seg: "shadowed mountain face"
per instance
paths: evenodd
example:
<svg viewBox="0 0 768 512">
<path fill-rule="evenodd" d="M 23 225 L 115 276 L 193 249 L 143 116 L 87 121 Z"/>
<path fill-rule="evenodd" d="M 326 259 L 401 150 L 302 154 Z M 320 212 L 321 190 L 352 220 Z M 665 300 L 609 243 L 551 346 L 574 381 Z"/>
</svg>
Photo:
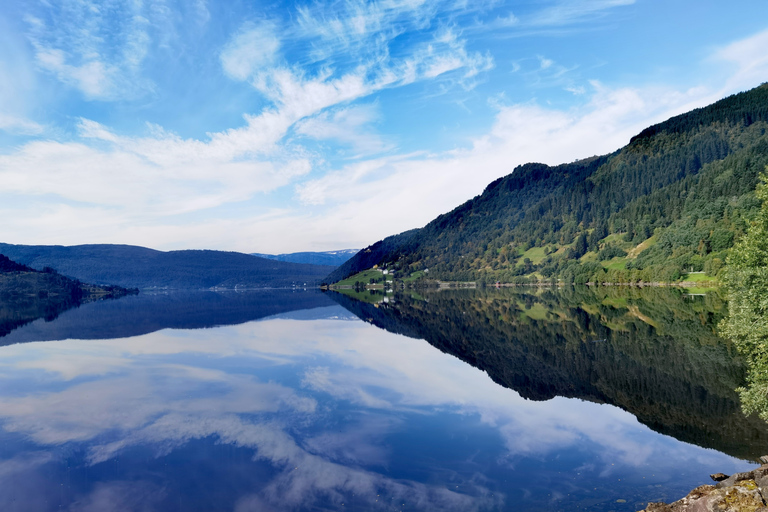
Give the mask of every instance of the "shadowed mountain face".
<svg viewBox="0 0 768 512">
<path fill-rule="evenodd" d="M 216 287 L 232 289 L 237 288 L 274 288 L 317 285 L 334 267 L 326 265 L 311 265 L 269 260 L 242 253 L 204 250 L 191 250 L 163 252 L 136 246 L 121 245 L 33 246 L 0 244 L 0 252 L 15 261 L 38 270 L 48 266 L 67 276 L 91 283 L 105 283 L 134 288 L 206 289 Z"/>
<path fill-rule="evenodd" d="M 419 338 L 487 372 L 494 381 L 532 400 L 548 400 L 559 395 L 619 406 L 656 431 L 686 441 L 753 461 L 768 450 L 768 425 L 756 417 L 743 416 L 735 389 L 743 383 L 744 367 L 731 348 L 715 334 L 715 326 L 725 312 L 724 304 L 714 293 L 703 297 L 684 296 L 679 290 L 659 289 L 578 288 L 566 290 L 462 290 L 434 292 L 422 296 L 398 295 L 387 303 L 370 304 L 333 291 L 328 294 L 362 319 L 388 331 Z"/>
<path fill-rule="evenodd" d="M 0 338 L 0 346 L 26 342 L 72 339 L 114 339 L 141 335 L 164 329 L 195 329 L 238 324 L 276 315 L 284 315 L 298 312 L 306 318 L 313 311 L 322 317 L 345 312 L 333 300 L 316 290 L 301 291 L 281 290 L 230 292 L 176 292 L 165 294 L 144 293 L 115 300 L 88 304 L 61 314 L 66 308 L 59 310 L 52 316 L 46 313 L 43 303 L 38 301 L 27 309 L 18 310 L 15 314 L 25 316 L 24 327 Z M 8 305 L 0 302 L 0 312 L 13 312 L 13 305 Z"/>
<path fill-rule="evenodd" d="M 43 317 L 46 321 L 53 320 L 62 312 L 86 302 L 91 302 L 95 300 L 120 297 L 137 291 L 113 286 L 102 287 L 86 284 L 72 280 L 49 269 L 38 271 L 13 261 L 0 253 L 0 338 L 18 328 Z"/>
</svg>

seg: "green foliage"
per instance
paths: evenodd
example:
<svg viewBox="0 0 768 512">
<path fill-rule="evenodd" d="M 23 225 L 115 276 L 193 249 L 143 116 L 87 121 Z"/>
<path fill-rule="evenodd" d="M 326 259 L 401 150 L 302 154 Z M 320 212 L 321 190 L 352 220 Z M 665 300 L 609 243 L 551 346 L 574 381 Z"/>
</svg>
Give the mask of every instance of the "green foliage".
<svg viewBox="0 0 768 512">
<path fill-rule="evenodd" d="M 717 275 L 731 247 L 744 235 L 759 206 L 754 193 L 759 173 L 768 163 L 768 84 L 648 128 L 619 152 L 552 167 L 535 162 L 517 167 L 512 173 L 489 184 L 482 194 L 418 229 L 386 239 L 362 251 L 329 278 L 330 283 L 377 264 L 395 263 L 407 272 L 430 268 L 430 278 L 455 281 L 513 282 L 539 275 L 568 282 L 628 282 L 675 281 L 688 272 L 706 271 L 710 275 Z M 608 261 L 627 256 L 626 265 L 613 265 L 607 270 L 593 260 Z M 649 238 L 657 242 L 633 253 L 630 249 Z M 580 260 L 587 253 L 597 254 Z"/>
<path fill-rule="evenodd" d="M 728 258 L 724 276 L 729 302 L 729 316 L 721 325 L 721 333 L 733 340 L 740 352 L 745 353 L 748 363 L 747 386 L 740 389 L 743 409 L 747 413 L 756 412 L 768 422 L 768 177 L 761 174 L 761 182 L 757 188 L 757 198 L 763 202 L 759 213 L 740 242 L 734 246 Z"/>
</svg>

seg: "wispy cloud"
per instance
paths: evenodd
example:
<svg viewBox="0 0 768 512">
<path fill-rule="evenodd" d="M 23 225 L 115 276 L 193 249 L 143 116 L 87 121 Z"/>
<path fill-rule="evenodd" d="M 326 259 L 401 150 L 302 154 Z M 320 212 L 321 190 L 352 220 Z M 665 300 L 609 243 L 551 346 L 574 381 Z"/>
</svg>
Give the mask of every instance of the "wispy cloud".
<svg viewBox="0 0 768 512">
<path fill-rule="evenodd" d="M 334 140 L 351 148 L 354 153 L 349 157 L 358 159 L 364 155 L 376 154 L 394 147 L 387 143 L 370 126 L 381 118 L 377 107 L 371 103 L 367 105 L 359 105 L 323 112 L 315 116 L 300 121 L 295 128 L 296 133 L 317 140 Z"/>
<path fill-rule="evenodd" d="M 618 7 L 628 6 L 634 4 L 636 0 L 558 0 L 553 5 L 534 14 L 527 22 L 532 25 L 537 26 L 559 26 L 581 22 L 588 19 L 603 15 L 609 10 Z"/>
<path fill-rule="evenodd" d="M 713 61 L 728 62 L 736 71 L 728 78 L 723 90 L 730 92 L 747 89 L 761 83 L 768 81 L 768 54 L 765 50 L 768 46 L 768 29 L 745 39 L 734 42 L 716 51 L 712 57 Z"/>
<path fill-rule="evenodd" d="M 152 91 L 153 83 L 142 73 L 142 67 L 152 44 L 161 45 L 170 33 L 168 19 L 169 11 L 159 6 L 147 6 L 139 2 L 116 4 L 109 4 L 88 0 L 70 0 L 38 9 L 35 13 L 26 15 L 29 39 L 34 49 L 37 66 L 52 74 L 61 82 L 77 89 L 88 99 L 109 101 L 134 98 Z M 164 36 L 152 37 L 154 28 L 160 28 Z"/>
<path fill-rule="evenodd" d="M 223 69 L 231 77 L 237 80 L 245 80 L 265 67 L 273 64 L 280 46 L 280 41 L 276 35 L 274 25 L 266 22 L 260 24 L 246 23 L 240 30 L 229 42 L 222 51 L 220 57 Z"/>
</svg>

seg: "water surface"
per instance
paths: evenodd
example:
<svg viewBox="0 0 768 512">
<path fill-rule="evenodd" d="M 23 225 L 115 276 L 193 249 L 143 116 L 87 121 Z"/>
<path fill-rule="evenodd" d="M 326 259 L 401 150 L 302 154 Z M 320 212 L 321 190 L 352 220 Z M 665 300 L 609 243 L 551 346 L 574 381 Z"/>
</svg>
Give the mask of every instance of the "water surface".
<svg viewBox="0 0 768 512">
<path fill-rule="evenodd" d="M 343 295 L 288 291 L 223 294 L 148 295 L 83 305 L 48 321 L 38 319 L 0 338 L 0 506 L 4 510 L 615 510 L 639 510 L 649 501 L 677 499 L 707 479 L 708 473 L 746 470 L 768 440 L 762 422 L 741 416 L 733 389 L 744 375 L 741 364 L 712 332 L 723 306 L 716 298 L 687 298 L 677 293 L 635 294 L 581 291 L 523 293 L 505 290 L 448 292 L 365 298 L 365 303 Z"/>
</svg>

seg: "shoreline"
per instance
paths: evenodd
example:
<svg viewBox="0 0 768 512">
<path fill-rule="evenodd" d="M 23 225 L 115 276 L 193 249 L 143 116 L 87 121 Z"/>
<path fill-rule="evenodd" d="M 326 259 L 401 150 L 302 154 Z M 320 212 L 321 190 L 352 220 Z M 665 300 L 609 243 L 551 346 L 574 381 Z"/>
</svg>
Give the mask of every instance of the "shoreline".
<svg viewBox="0 0 768 512">
<path fill-rule="evenodd" d="M 581 283 L 570 283 L 542 281 L 526 283 L 503 283 L 487 284 L 483 286 L 479 285 L 474 281 L 441 281 L 437 280 L 417 284 L 407 284 L 406 288 L 466 289 L 528 287 L 546 288 L 570 286 L 581 286 L 631 287 L 635 288 L 656 287 L 694 288 L 717 289 L 723 285 L 718 281 L 712 281 L 650 282 L 607 282 L 597 283 L 593 282 Z M 321 285 L 319 289 L 326 290 L 363 289 L 368 290 L 386 290 L 386 286 L 379 284 L 367 284 L 361 288 L 353 285 L 331 285 Z M 389 289 L 392 289 L 403 281 L 395 281 Z"/>
<path fill-rule="evenodd" d="M 768 512 L 768 464 L 764 464 L 759 467 L 750 471 L 738 473 L 729 476 L 721 473 L 709 475 L 716 483 L 712 485 L 701 485 L 690 491 L 688 495 L 672 503 L 658 502 L 650 502 L 642 512 Z"/>
</svg>

